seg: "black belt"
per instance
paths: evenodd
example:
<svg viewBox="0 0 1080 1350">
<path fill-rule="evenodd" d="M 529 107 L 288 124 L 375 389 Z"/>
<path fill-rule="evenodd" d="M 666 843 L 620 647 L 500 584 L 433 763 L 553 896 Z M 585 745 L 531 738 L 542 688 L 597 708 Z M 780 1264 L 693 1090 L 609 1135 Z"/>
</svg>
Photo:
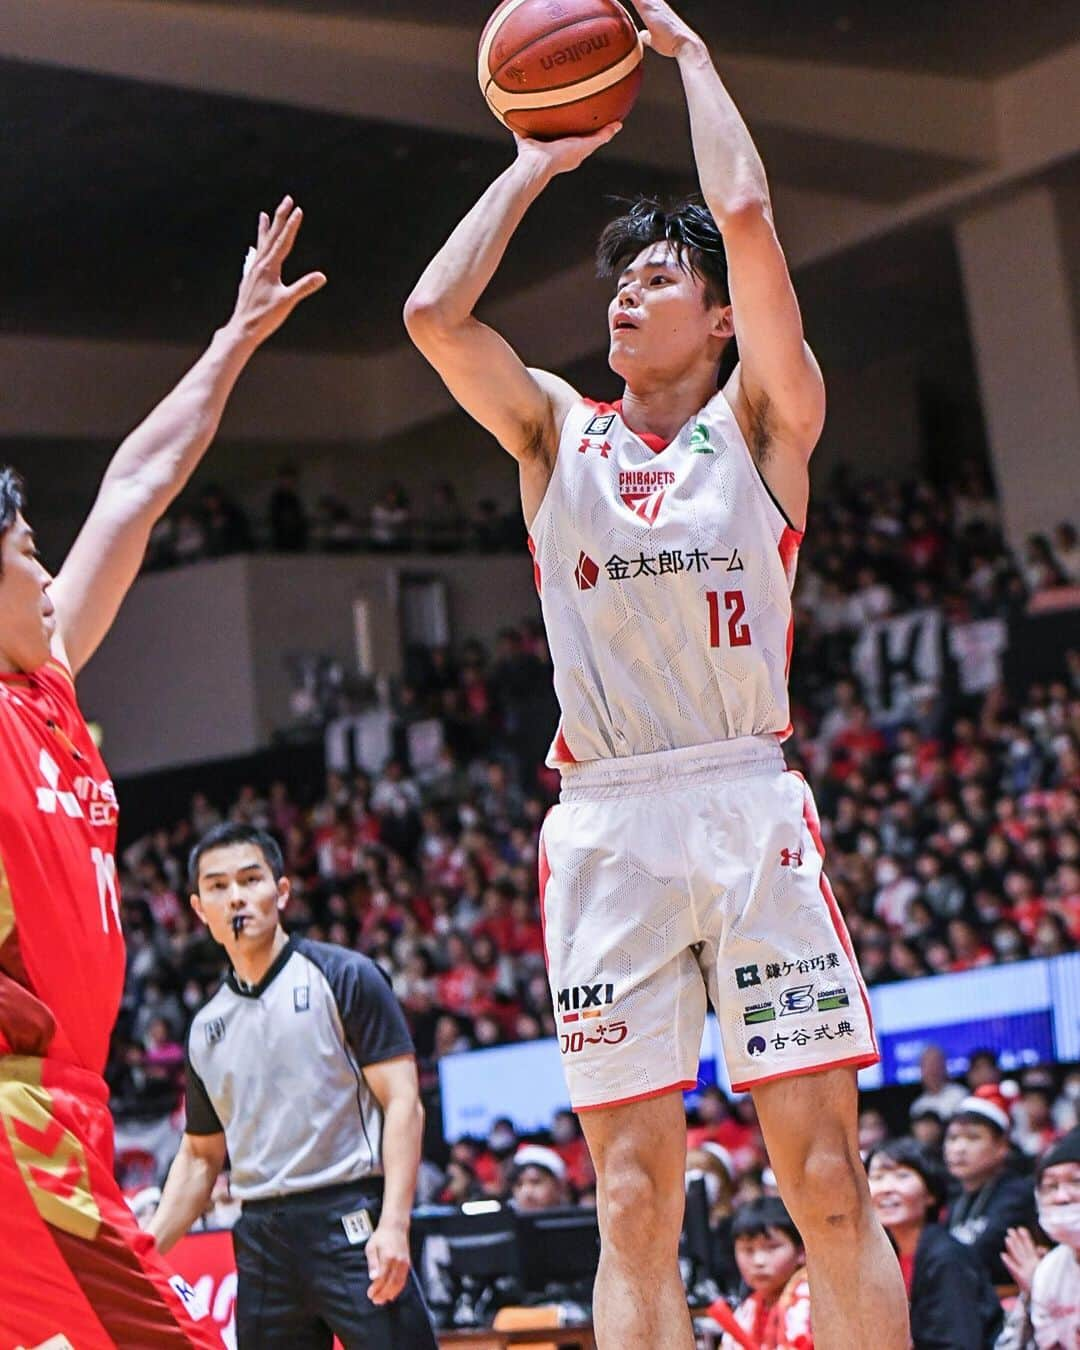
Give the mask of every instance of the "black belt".
<svg viewBox="0 0 1080 1350">
<path fill-rule="evenodd" d="M 382 1203 L 384 1180 L 382 1176 L 373 1176 L 348 1182 L 338 1183 L 309 1190 L 286 1193 L 242 1201 L 242 1207 L 245 1212 L 287 1207 L 321 1208 L 333 1205 L 340 1201 L 350 1201 L 354 1199 L 364 1199 Z"/>
</svg>

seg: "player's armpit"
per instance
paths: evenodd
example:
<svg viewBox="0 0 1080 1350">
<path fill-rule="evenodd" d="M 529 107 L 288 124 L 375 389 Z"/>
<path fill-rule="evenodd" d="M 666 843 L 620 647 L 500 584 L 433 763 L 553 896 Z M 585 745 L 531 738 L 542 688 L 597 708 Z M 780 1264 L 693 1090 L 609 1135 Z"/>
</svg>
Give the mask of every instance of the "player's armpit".
<svg viewBox="0 0 1080 1350">
<path fill-rule="evenodd" d="M 819 367 L 805 339 L 800 311 L 787 263 L 768 210 L 764 206 L 752 205 L 726 219 L 723 232 L 735 332 L 739 350 L 741 394 L 750 410 L 768 409 L 768 423 L 788 447 L 798 447 L 808 460 L 824 423 L 825 403 L 824 385 Z"/>
</svg>

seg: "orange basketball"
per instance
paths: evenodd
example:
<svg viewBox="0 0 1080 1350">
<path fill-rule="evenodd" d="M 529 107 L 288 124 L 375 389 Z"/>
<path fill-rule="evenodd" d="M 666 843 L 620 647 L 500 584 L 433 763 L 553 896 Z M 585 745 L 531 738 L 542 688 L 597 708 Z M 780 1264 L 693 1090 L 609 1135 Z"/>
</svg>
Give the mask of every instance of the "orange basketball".
<svg viewBox="0 0 1080 1350">
<path fill-rule="evenodd" d="M 632 108 L 641 84 L 643 46 L 633 19 L 617 0 L 502 0 L 482 32 L 479 51 L 479 81 L 486 101 L 499 122 L 523 136 L 548 140 L 593 132 L 613 121 L 622 120 Z"/>
</svg>

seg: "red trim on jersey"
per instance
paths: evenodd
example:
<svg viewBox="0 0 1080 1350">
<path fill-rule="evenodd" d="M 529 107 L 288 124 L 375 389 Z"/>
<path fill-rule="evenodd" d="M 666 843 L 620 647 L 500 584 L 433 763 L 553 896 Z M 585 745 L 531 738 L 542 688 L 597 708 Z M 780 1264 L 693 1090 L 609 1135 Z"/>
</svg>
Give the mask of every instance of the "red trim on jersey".
<svg viewBox="0 0 1080 1350">
<path fill-rule="evenodd" d="M 803 533 L 789 526 L 784 529 L 778 544 L 779 555 L 789 586 L 792 584 L 795 565 L 803 537 Z M 794 616 L 792 612 L 789 622 L 786 639 L 785 674 L 785 683 L 789 676 L 793 649 L 794 633 Z"/>
<path fill-rule="evenodd" d="M 573 1107 L 574 1112 L 579 1114 L 585 1112 L 609 1109 L 641 1101 L 649 1100 L 678 1091 L 687 1091 L 697 1086 L 697 1078 L 678 1082 L 640 1094 L 607 1102 Z"/>
<path fill-rule="evenodd" d="M 549 966 L 546 933 L 546 891 L 550 880 L 551 872 L 543 839 L 543 827 L 542 825 L 539 839 L 538 850 L 538 883 L 539 905 L 544 960 L 546 970 Z"/>
<path fill-rule="evenodd" d="M 565 738 L 561 721 L 560 720 L 553 749 L 558 762 L 574 764 L 578 762 L 569 748 Z"/>
<path fill-rule="evenodd" d="M 869 1000 L 847 928 L 824 868 L 826 854 L 818 818 L 812 804 L 805 778 L 796 770 L 787 770 L 794 773 L 804 784 L 804 806 L 803 817 L 821 860 L 820 889 L 838 939 L 855 975 L 875 1050 L 876 1058 L 880 1058 Z"/>
<path fill-rule="evenodd" d="M 632 432 L 654 453 L 660 453 L 669 446 L 672 442 L 650 432 Z M 622 402 L 620 398 L 612 406 L 613 410 L 617 412 L 621 420 L 625 422 L 622 409 Z"/>
<path fill-rule="evenodd" d="M 853 1067 L 857 1069 L 866 1067 L 880 1062 L 880 1055 L 876 1053 L 866 1053 L 846 1059 L 791 1069 L 775 1073 L 758 1079 L 731 1084 L 732 1092 L 745 1092 L 778 1080 L 824 1072 L 833 1069 Z"/>
<path fill-rule="evenodd" d="M 539 597 L 542 593 L 542 579 L 540 567 L 536 559 L 536 547 L 531 535 L 527 533 L 527 541 L 528 547 L 533 563 L 533 572 L 534 584 Z"/>
</svg>

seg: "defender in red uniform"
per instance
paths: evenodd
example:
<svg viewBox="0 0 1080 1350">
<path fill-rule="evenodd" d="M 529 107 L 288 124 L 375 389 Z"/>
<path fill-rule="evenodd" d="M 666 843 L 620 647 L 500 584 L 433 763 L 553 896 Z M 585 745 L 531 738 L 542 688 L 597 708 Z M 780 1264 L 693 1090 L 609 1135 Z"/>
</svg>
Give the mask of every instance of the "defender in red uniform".
<svg viewBox="0 0 1080 1350">
<path fill-rule="evenodd" d="M 61 1336 L 79 1350 L 219 1346 L 219 1338 L 194 1291 L 158 1256 L 151 1238 L 139 1231 L 112 1176 L 113 1131 L 103 1073 L 125 968 L 115 857 L 117 796 L 77 704 L 73 679 L 101 642 L 138 571 L 152 527 L 183 487 L 211 443 L 233 385 L 252 354 L 326 278 L 315 272 L 286 287 L 280 273 L 300 228 L 301 212 L 286 197 L 271 220 L 264 214 L 232 317 L 177 387 L 123 443 L 107 471 L 94 506 L 55 582 L 38 559 L 32 531 L 23 516 L 22 482 L 11 469 L 0 469 L 0 1346 L 30 1346 Z"/>
</svg>

